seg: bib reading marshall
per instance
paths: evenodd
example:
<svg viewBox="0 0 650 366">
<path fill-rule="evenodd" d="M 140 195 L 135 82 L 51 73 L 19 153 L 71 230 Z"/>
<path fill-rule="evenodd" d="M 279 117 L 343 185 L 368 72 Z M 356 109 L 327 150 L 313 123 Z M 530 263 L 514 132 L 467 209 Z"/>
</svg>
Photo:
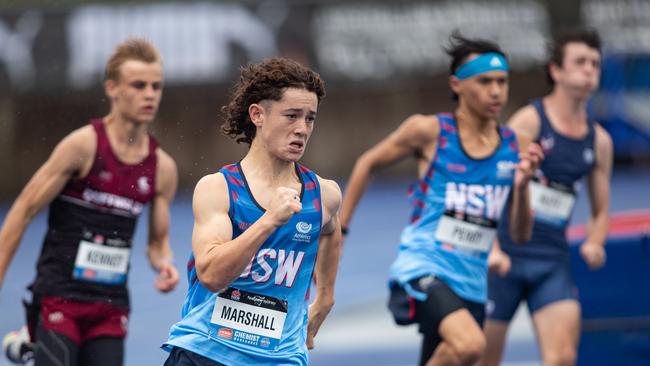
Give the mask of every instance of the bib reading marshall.
<svg viewBox="0 0 650 366">
<path fill-rule="evenodd" d="M 288 310 L 288 305 L 286 301 L 271 297 L 238 290 L 233 288 L 229 288 L 218 294 L 210 322 L 220 327 L 217 336 L 229 339 L 240 343 L 267 348 L 275 348 L 281 338 Z"/>
<path fill-rule="evenodd" d="M 455 119 L 451 115 L 443 114 L 437 116 L 441 127 L 435 156 L 426 174 L 408 191 L 413 208 L 410 223 L 402 233 L 399 255 L 391 267 L 391 279 L 399 282 L 413 296 L 419 299 L 426 295 L 413 291 L 408 284 L 410 280 L 424 276 L 433 275 L 443 280 L 462 298 L 476 302 L 485 302 L 487 295 L 487 256 L 497 233 L 497 225 L 509 195 L 518 161 L 518 147 L 514 133 L 508 127 L 499 127 L 500 144 L 489 157 L 475 160 L 466 154 L 461 143 Z"/>
<path fill-rule="evenodd" d="M 259 365 L 282 364 L 307 365 L 306 332 L 308 294 L 315 263 L 322 219 L 320 189 L 316 174 L 296 163 L 296 172 L 302 183 L 300 198 L 302 210 L 291 218 L 288 223 L 280 227 L 265 241 L 238 278 L 217 294 L 209 291 L 197 280 L 193 257 L 188 264 L 188 274 L 190 281 L 190 288 L 183 307 L 182 320 L 172 327 L 169 339 L 164 347 L 180 347 L 227 365 Z M 258 220 L 264 212 L 251 193 L 245 176 L 238 163 L 220 169 L 227 182 L 230 196 L 230 207 L 229 214 L 232 224 L 234 238 L 240 235 Z"/>
</svg>

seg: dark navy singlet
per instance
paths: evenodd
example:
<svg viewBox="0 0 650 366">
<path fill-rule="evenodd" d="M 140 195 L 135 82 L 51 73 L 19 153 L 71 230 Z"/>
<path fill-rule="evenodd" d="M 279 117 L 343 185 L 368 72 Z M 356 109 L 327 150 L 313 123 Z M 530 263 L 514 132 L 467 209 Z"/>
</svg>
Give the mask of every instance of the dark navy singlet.
<svg viewBox="0 0 650 366">
<path fill-rule="evenodd" d="M 50 295 L 84 301 L 104 301 L 123 308 L 129 308 L 129 299 L 126 285 L 132 241 L 137 219 L 144 207 L 155 195 L 155 180 L 157 164 L 156 150 L 159 144 L 149 135 L 149 154 L 138 164 L 127 164 L 120 161 L 111 148 L 104 123 L 100 118 L 91 122 L 97 137 L 97 147 L 93 164 L 87 176 L 82 179 L 69 181 L 60 194 L 49 206 L 48 228 L 37 266 L 37 276 L 31 288 L 35 295 Z"/>
<path fill-rule="evenodd" d="M 577 193 L 580 187 L 580 181 L 590 173 L 595 163 L 595 130 L 593 121 L 588 121 L 588 131 L 584 137 L 576 139 L 565 136 L 554 130 L 545 111 L 542 100 L 537 100 L 532 103 L 540 117 L 540 132 L 536 141 L 542 147 L 545 157 L 536 173 L 535 179 L 530 184 L 531 204 L 535 217 L 532 236 L 531 240 L 523 245 L 519 245 L 512 242 L 508 234 L 509 220 L 508 213 L 504 212 L 502 224 L 499 228 L 499 239 L 502 249 L 510 255 L 527 257 L 552 257 L 565 258 L 568 254 L 568 244 L 565 233 L 573 211 Z"/>
</svg>

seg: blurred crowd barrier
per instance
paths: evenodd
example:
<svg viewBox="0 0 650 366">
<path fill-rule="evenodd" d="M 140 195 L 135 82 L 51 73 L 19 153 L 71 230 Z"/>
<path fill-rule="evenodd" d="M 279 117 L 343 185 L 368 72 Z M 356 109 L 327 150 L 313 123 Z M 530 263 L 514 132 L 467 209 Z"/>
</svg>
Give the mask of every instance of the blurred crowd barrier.
<svg viewBox="0 0 650 366">
<path fill-rule="evenodd" d="M 7 2 L 0 6 L 0 170 L 6 175 L 0 182 L 0 198 L 12 197 L 44 160 L 60 138 L 89 119 L 107 113 L 108 105 L 100 88 L 104 66 L 115 45 L 131 35 L 151 39 L 163 53 L 166 87 L 160 113 L 151 130 L 178 162 L 182 187 L 192 187 L 198 178 L 240 157 L 246 148 L 219 135 L 220 109 L 227 99 L 229 87 L 242 64 L 275 55 L 293 58 L 318 70 L 327 82 L 328 95 L 320 109 L 316 130 L 304 161 L 325 176 L 346 177 L 356 157 L 412 113 L 429 113 L 454 108 L 447 85 L 448 59 L 442 49 L 454 28 L 469 36 L 478 36 L 498 41 L 509 55 L 512 67 L 510 102 L 503 116 L 504 121 L 519 106 L 548 91 L 542 70 L 548 40 L 554 30 L 567 26 L 584 25 L 597 28 L 605 40 L 603 83 L 591 106 L 592 113 L 614 136 L 617 157 L 630 161 L 647 160 L 650 155 L 650 108 L 647 102 L 650 80 L 650 1 L 610 1 L 600 0 L 564 1 L 506 0 L 484 1 L 300 1 L 280 0 L 225 2 L 87 2 L 70 0 L 62 1 Z M 391 170 L 387 174 L 402 174 L 409 168 L 403 165 Z"/>
<path fill-rule="evenodd" d="M 572 238 L 571 255 L 572 269 L 579 289 L 583 320 L 581 340 L 579 348 L 578 365 L 647 365 L 650 354 L 650 294 L 648 290 L 647 279 L 650 275 L 650 210 L 638 210 L 618 213 L 612 216 L 609 225 L 607 244 L 607 265 L 597 272 L 589 270 L 579 254 L 578 246 L 584 239 L 585 225 L 572 227 L 569 234 Z"/>
</svg>

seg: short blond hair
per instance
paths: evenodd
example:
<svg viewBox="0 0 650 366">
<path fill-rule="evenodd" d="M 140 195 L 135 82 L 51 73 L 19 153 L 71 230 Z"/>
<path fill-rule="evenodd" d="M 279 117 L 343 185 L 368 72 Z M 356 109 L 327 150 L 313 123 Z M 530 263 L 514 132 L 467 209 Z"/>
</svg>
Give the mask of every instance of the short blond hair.
<svg viewBox="0 0 650 366">
<path fill-rule="evenodd" d="M 109 80 L 118 81 L 120 76 L 120 66 L 128 60 L 135 60 L 150 63 L 160 62 L 160 54 L 152 43 L 142 38 L 130 38 L 117 46 L 115 51 L 107 62 L 105 73 L 105 80 Z"/>
</svg>

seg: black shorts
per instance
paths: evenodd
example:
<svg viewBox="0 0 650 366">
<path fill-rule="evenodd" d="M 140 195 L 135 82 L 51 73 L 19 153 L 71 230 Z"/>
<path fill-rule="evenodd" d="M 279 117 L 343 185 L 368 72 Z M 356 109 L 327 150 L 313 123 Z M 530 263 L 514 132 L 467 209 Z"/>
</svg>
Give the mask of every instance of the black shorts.
<svg viewBox="0 0 650 366">
<path fill-rule="evenodd" d="M 414 290 L 427 294 L 427 300 L 420 301 L 410 296 L 403 287 L 396 282 L 390 282 L 390 296 L 388 306 L 397 324 L 406 325 L 415 323 L 419 324 L 419 332 L 426 336 L 437 335 L 440 324 L 446 316 L 460 309 L 466 309 L 472 314 L 478 325 L 482 328 L 485 315 L 485 305 L 462 299 L 451 290 L 445 282 L 433 276 L 425 276 L 408 282 Z"/>
<path fill-rule="evenodd" d="M 173 347 L 171 351 L 169 356 L 163 366 L 225 366 L 225 365 L 195 353 L 179 347 Z"/>
</svg>

